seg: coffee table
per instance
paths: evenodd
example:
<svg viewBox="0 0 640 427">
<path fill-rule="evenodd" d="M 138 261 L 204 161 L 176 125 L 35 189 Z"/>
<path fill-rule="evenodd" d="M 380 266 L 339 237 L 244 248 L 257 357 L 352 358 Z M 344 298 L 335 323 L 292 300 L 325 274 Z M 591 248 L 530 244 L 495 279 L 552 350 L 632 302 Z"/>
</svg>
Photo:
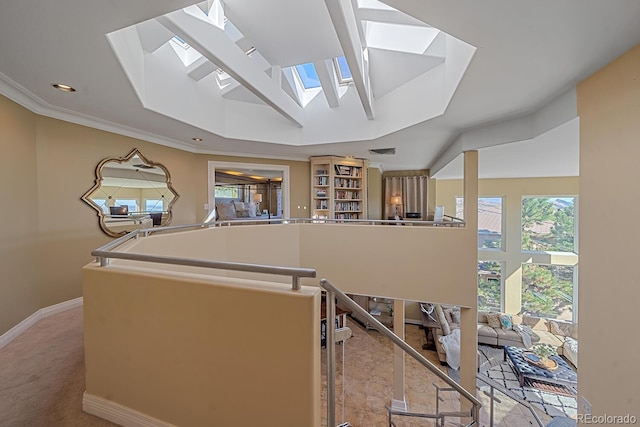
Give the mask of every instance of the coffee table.
<svg viewBox="0 0 640 427">
<path fill-rule="evenodd" d="M 531 364 L 525 360 L 522 354 L 527 350 L 521 347 L 509 346 L 504 346 L 504 354 L 505 360 L 509 359 L 516 375 L 517 375 L 520 386 L 524 386 L 525 378 L 544 381 L 551 383 L 576 387 L 577 383 L 577 373 L 559 356 L 551 356 L 550 358 L 558 363 L 557 369 L 553 370 L 545 369 Z"/>
</svg>

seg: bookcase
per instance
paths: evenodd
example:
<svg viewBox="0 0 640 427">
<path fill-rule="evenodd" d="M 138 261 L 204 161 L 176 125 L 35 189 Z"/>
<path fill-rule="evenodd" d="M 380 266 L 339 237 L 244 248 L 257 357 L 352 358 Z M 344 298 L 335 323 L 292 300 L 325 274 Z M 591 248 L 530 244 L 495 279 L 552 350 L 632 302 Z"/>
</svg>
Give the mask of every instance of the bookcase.
<svg viewBox="0 0 640 427">
<path fill-rule="evenodd" d="M 310 157 L 311 165 L 311 211 L 312 217 L 320 219 L 367 219 L 367 160 L 333 156 Z"/>
</svg>

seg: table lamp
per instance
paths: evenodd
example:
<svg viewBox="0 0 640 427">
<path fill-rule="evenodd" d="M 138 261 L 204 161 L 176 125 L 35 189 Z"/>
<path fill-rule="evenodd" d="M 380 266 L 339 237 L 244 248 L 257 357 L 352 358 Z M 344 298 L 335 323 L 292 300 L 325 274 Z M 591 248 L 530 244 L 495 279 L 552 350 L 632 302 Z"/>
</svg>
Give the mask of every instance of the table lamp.
<svg viewBox="0 0 640 427">
<path fill-rule="evenodd" d="M 257 193 L 253 195 L 253 200 L 256 204 L 256 211 L 259 215 L 260 211 L 260 204 L 262 201 L 262 194 L 259 194 Z"/>
<path fill-rule="evenodd" d="M 399 195 L 395 195 L 393 196 L 392 196 L 390 201 L 392 205 L 396 206 L 395 207 L 395 210 L 394 215 L 396 219 L 399 219 L 399 213 L 398 206 L 402 204 L 402 197 Z"/>
</svg>

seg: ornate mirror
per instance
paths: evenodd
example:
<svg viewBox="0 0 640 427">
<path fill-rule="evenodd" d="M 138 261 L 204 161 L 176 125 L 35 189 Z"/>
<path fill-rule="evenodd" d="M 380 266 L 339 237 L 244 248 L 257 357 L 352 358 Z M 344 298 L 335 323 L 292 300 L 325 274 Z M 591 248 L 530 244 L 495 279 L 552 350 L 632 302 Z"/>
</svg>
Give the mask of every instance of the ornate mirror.
<svg viewBox="0 0 640 427">
<path fill-rule="evenodd" d="M 82 196 L 82 200 L 88 204 L 97 211 L 100 227 L 109 236 L 118 237 L 137 229 L 142 229 L 168 225 L 172 217 L 171 208 L 179 196 L 172 186 L 169 172 L 164 165 L 148 160 L 136 148 L 123 158 L 106 158 L 97 165 L 95 185 Z"/>
</svg>

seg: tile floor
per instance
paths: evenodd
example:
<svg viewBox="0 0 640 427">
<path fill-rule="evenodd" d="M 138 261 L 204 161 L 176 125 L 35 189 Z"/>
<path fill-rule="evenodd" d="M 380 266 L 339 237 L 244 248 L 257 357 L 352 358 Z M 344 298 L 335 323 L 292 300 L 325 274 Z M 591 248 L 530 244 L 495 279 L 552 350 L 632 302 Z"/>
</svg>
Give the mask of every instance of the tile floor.
<svg viewBox="0 0 640 427">
<path fill-rule="evenodd" d="M 343 344 L 336 347 L 337 368 L 336 387 L 336 424 L 347 421 L 354 427 L 366 427 L 389 426 L 385 405 L 389 405 L 392 397 L 393 345 L 376 330 L 367 330 L 355 321 L 349 318 L 346 325 L 353 331 L 353 336 Z M 405 356 L 405 396 L 408 412 L 435 413 L 436 390 L 434 383 L 442 387 L 447 385 L 409 356 Z M 500 396 L 503 403 L 494 405 L 494 425 L 510 427 L 536 425 L 527 409 L 511 401 L 506 396 Z M 440 365 L 437 355 L 434 351 L 422 350 L 422 346 L 426 341 L 423 330 L 415 325 L 406 325 L 405 333 L 407 342 L 446 373 L 446 368 Z M 394 416 L 393 420 L 398 427 L 435 426 L 434 420 Z M 322 425 L 326 427 L 326 351 L 322 351 Z M 458 394 L 454 392 L 440 394 L 444 397 L 440 404 L 441 410 L 454 411 L 458 409 L 459 401 Z M 480 426 L 489 426 L 489 398 L 481 392 L 477 395 L 483 403 Z M 466 420 L 451 419 L 445 424 L 453 426 Z M 545 422 L 550 418 L 539 412 Z"/>
</svg>

